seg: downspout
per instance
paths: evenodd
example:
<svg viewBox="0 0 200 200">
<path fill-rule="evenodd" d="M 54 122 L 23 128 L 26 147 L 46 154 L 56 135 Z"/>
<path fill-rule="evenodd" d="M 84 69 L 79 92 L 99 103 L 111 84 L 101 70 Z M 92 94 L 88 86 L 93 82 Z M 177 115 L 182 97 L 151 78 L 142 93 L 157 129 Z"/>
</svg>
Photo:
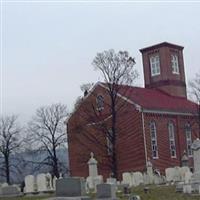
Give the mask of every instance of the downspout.
<svg viewBox="0 0 200 200">
<path fill-rule="evenodd" d="M 145 161 L 147 167 L 147 160 L 148 162 L 147 156 L 147 152 L 146 139 L 145 129 L 144 116 L 143 109 L 141 109 L 142 119 L 142 123 L 143 135 L 144 143 L 145 157 Z"/>
</svg>

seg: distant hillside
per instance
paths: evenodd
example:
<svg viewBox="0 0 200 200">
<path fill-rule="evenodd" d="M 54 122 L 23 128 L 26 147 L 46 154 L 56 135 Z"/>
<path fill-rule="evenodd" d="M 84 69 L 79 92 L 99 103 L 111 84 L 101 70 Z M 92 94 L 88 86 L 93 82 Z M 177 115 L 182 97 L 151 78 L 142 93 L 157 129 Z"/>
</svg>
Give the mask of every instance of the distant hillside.
<svg viewBox="0 0 200 200">
<path fill-rule="evenodd" d="M 27 152 L 22 152 L 14 155 L 14 157 L 12 154 L 11 161 L 11 179 L 12 183 L 19 183 L 23 181 L 25 176 L 28 175 L 33 174 L 31 175 L 36 175 L 40 173 L 45 173 L 50 172 L 51 174 L 51 168 L 47 165 L 43 165 L 39 164 L 47 157 L 47 152 L 45 151 L 40 152 L 34 151 L 25 151 Z M 60 164 L 59 165 L 59 166 L 61 170 L 64 175 L 68 174 L 69 165 L 68 150 L 67 148 L 63 148 L 57 150 L 58 159 Z M 5 182 L 5 178 L 0 173 L 0 182 Z M 0 158 L 0 164 L 2 164 L 2 158 Z"/>
</svg>

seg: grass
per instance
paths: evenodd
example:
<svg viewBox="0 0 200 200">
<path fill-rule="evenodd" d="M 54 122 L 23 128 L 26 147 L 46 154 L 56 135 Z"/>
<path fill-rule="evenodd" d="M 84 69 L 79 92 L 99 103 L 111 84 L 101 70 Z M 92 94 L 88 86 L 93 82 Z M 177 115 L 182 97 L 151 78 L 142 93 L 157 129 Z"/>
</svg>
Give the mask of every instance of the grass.
<svg viewBox="0 0 200 200">
<path fill-rule="evenodd" d="M 25 196 L 21 197 L 11 197 L 7 198 L 3 197 L 4 198 L 0 198 L 0 200 L 38 200 L 47 199 L 49 197 L 53 197 L 51 196 Z"/>
<path fill-rule="evenodd" d="M 200 200 L 200 196 L 189 195 L 181 193 L 179 193 L 175 192 L 175 186 L 150 186 L 149 189 L 148 193 L 145 193 L 144 191 L 144 187 L 139 186 L 141 187 L 132 188 L 132 193 L 140 196 L 141 198 L 141 200 Z"/>
<path fill-rule="evenodd" d="M 132 188 L 131 193 L 135 195 L 139 195 L 141 198 L 141 200 L 200 200 L 200 196 L 190 195 L 185 194 L 181 193 L 176 193 L 175 190 L 175 186 L 159 186 L 151 185 L 153 186 L 149 186 L 149 190 L 146 194 L 144 191 L 144 186 L 140 186 L 138 187 Z M 23 196 L 25 197 L 11 198 L 0 198 L 0 200 L 40 200 L 48 198 L 50 196 L 33 196 L 29 197 Z M 121 200 L 125 200 L 129 199 L 127 197 L 123 197 L 123 195 L 119 195 L 120 199 Z M 94 196 L 93 197 L 94 199 Z"/>
</svg>

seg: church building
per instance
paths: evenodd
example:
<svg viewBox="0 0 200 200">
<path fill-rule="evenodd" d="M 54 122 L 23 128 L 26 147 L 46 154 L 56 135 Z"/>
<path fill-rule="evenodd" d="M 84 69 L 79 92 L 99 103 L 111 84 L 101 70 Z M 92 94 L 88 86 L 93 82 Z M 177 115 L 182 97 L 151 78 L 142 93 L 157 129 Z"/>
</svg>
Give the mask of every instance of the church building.
<svg viewBox="0 0 200 200">
<path fill-rule="evenodd" d="M 120 85 L 120 89 L 117 95 L 121 104 L 125 106 L 119 112 L 117 116 L 117 133 L 116 146 L 117 170 L 120 180 L 123 172 L 145 171 L 147 162 L 150 158 L 154 169 L 159 170 L 162 175 L 167 167 L 181 166 L 181 160 L 185 151 L 189 160 L 189 166 L 193 168 L 193 162 L 191 145 L 194 140 L 199 137 L 198 114 L 198 105 L 188 100 L 187 96 L 183 54 L 183 47 L 170 43 L 164 42 L 139 50 L 142 54 L 145 86 L 144 88 L 124 85 Z M 88 167 L 87 162 L 90 156 L 90 152 L 93 152 L 98 162 L 98 168 L 99 174 L 108 177 L 111 172 L 110 165 L 112 144 L 110 144 L 108 139 L 102 132 L 103 127 L 101 122 L 106 122 L 108 126 L 110 122 L 110 116 L 107 108 L 108 100 L 107 87 L 105 83 L 98 82 L 82 100 L 68 120 L 67 127 L 70 171 L 72 176 L 77 176 L 88 177 Z"/>
</svg>

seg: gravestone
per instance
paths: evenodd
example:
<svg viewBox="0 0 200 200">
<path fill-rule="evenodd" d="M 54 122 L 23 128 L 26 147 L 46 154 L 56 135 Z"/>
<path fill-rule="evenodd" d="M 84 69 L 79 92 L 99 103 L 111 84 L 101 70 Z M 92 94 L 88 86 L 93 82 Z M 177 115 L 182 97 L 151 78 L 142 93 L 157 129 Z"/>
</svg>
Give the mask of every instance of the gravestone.
<svg viewBox="0 0 200 200">
<path fill-rule="evenodd" d="M 101 184 L 97 185 L 97 193 L 96 195 L 97 199 L 112 199 L 112 200 L 116 199 L 116 186 L 112 184 L 108 184 L 104 183 L 105 184 Z"/>
<path fill-rule="evenodd" d="M 106 183 L 111 184 L 117 185 L 117 179 L 115 178 L 107 178 Z"/>
<path fill-rule="evenodd" d="M 176 192 L 183 192 L 183 183 L 180 183 L 180 182 L 176 184 Z"/>
<path fill-rule="evenodd" d="M 183 155 L 181 159 L 181 166 L 184 167 L 188 167 L 189 165 L 189 159 L 187 155 L 187 152 L 185 151 L 184 150 Z"/>
<path fill-rule="evenodd" d="M 86 180 L 87 188 L 90 189 L 94 189 L 96 192 L 96 185 L 99 184 L 103 183 L 103 176 L 102 175 L 98 175 L 100 176 L 92 177 L 88 176 Z"/>
<path fill-rule="evenodd" d="M 185 181 L 185 179 L 186 173 L 190 172 L 190 171 L 189 167 L 184 166 L 186 167 L 182 167 L 178 170 L 180 170 L 180 173 L 181 181 Z"/>
<path fill-rule="evenodd" d="M 38 174 L 36 177 L 37 186 L 38 192 L 43 192 L 47 191 L 46 178 L 46 174 L 42 173 L 43 174 Z"/>
<path fill-rule="evenodd" d="M 1 197 L 13 197 L 22 196 L 22 193 L 20 192 L 20 188 L 16 186 L 9 185 L 7 186 L 1 187 L 0 196 Z"/>
<path fill-rule="evenodd" d="M 122 183 L 124 184 L 128 184 L 130 187 L 133 186 L 131 174 L 132 173 L 126 172 L 125 171 L 122 175 Z"/>
<path fill-rule="evenodd" d="M 89 170 L 89 176 L 94 177 L 98 176 L 97 164 L 97 160 L 94 158 L 94 154 L 92 151 L 90 154 L 91 157 L 88 162 Z"/>
<path fill-rule="evenodd" d="M 141 172 L 135 172 L 133 173 L 132 174 L 132 178 L 133 186 L 140 186 L 138 185 L 143 184 L 143 176 Z"/>
<path fill-rule="evenodd" d="M 90 158 L 88 162 L 89 174 L 89 175 L 86 179 L 87 190 L 88 189 L 94 189 L 96 192 L 96 185 L 99 184 L 103 183 L 103 177 L 100 175 L 98 175 L 97 161 L 94 157 L 94 153 L 92 151 L 90 154 Z"/>
<path fill-rule="evenodd" d="M 180 182 L 181 180 L 181 178 L 180 167 L 176 166 L 175 168 L 174 166 L 174 181 L 176 182 Z"/>
<path fill-rule="evenodd" d="M 35 177 L 32 175 L 27 175 L 25 178 L 25 193 L 28 193 L 26 194 L 31 193 L 35 193 L 37 191 L 37 187 Z"/>
<path fill-rule="evenodd" d="M 190 181 L 193 174 L 191 174 L 193 173 L 189 171 L 185 173 L 185 177 L 184 180 L 185 184 L 188 184 Z"/>
<path fill-rule="evenodd" d="M 193 143 L 192 146 L 193 152 L 194 168 L 194 173 L 191 178 L 192 189 L 195 191 L 199 192 L 200 180 L 200 141 L 198 137 Z"/>
<path fill-rule="evenodd" d="M 1 186 L 1 187 L 5 187 L 8 186 L 8 183 L 4 182 L 6 183 L 2 183 Z"/>
<path fill-rule="evenodd" d="M 52 192 L 53 190 L 53 186 L 52 188 L 53 183 L 51 175 L 48 172 L 47 174 L 41 173 L 43 174 L 38 174 L 36 178 L 37 187 L 37 191 L 42 193 L 45 192 L 45 193 L 48 192 Z"/>
<path fill-rule="evenodd" d="M 75 178 L 69 177 L 71 178 L 67 178 L 57 179 L 56 182 L 56 196 L 61 197 L 68 197 L 85 196 L 86 194 L 85 188 L 86 190 L 85 184 L 85 180 L 82 178 Z"/>
<path fill-rule="evenodd" d="M 146 166 L 147 170 L 146 173 L 143 174 L 143 183 L 146 185 L 154 183 L 154 179 L 153 166 L 150 160 L 150 158 L 148 158 Z"/>
<path fill-rule="evenodd" d="M 184 181 L 185 173 L 190 169 L 187 167 L 179 167 L 177 166 L 173 168 L 167 168 L 165 169 L 166 181 L 169 182 L 177 182 Z"/>
<path fill-rule="evenodd" d="M 186 184 L 184 185 L 183 186 L 183 193 L 190 194 L 192 193 L 192 188 L 190 184 Z"/>
<path fill-rule="evenodd" d="M 174 181 L 174 168 L 167 168 L 165 169 L 166 181 L 169 182 Z"/>
</svg>

